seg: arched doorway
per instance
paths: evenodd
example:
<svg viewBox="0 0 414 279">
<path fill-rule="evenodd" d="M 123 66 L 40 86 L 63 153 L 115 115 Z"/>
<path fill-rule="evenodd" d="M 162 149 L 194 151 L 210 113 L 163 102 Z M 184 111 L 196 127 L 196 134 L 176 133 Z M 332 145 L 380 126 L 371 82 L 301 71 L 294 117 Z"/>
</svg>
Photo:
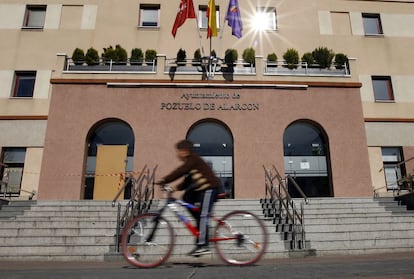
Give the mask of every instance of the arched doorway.
<svg viewBox="0 0 414 279">
<path fill-rule="evenodd" d="M 301 120 L 293 123 L 286 128 L 283 139 L 284 147 L 284 163 L 286 176 L 290 174 L 308 197 L 328 197 L 333 196 L 333 190 L 331 177 L 329 151 L 328 139 L 323 129 L 317 124 L 311 121 L 305 120 Z M 289 192 L 292 197 L 299 197 L 299 193 L 293 186 L 288 184 Z"/>
<path fill-rule="evenodd" d="M 211 119 L 206 119 L 208 120 L 199 121 L 190 128 L 186 138 L 194 143 L 194 149 L 204 160 L 210 164 L 220 179 L 227 193 L 227 197 L 234 198 L 233 153 L 233 137 L 229 129 L 226 125 L 219 121 Z"/>
<path fill-rule="evenodd" d="M 96 179 L 97 161 L 98 150 L 103 146 L 108 147 L 124 147 L 125 153 L 119 158 L 123 158 L 125 169 L 128 172 L 133 170 L 134 143 L 135 141 L 134 133 L 129 125 L 121 120 L 117 119 L 107 119 L 101 121 L 92 127 L 88 135 L 87 141 L 88 145 L 86 167 L 84 199 L 94 199 L 94 191 Z M 128 198 L 129 191 L 126 189 L 125 194 L 125 198 Z M 110 162 L 114 158 L 108 158 Z M 106 162 L 103 159 L 102 162 Z"/>
</svg>

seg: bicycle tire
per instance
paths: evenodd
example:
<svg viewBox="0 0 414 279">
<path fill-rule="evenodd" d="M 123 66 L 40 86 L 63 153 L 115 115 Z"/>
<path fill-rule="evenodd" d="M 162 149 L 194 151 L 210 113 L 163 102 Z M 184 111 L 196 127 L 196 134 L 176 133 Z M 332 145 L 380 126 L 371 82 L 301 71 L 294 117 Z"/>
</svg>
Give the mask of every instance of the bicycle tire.
<svg viewBox="0 0 414 279">
<path fill-rule="evenodd" d="M 218 254 L 223 261 L 229 264 L 241 266 L 246 265 L 250 265 L 258 261 L 263 255 L 267 246 L 267 233 L 263 222 L 254 214 L 247 211 L 233 211 L 228 213 L 218 221 L 215 229 L 214 236 L 217 239 L 228 239 L 226 240 L 217 240 L 215 247 Z"/>
<path fill-rule="evenodd" d="M 147 213 L 138 216 L 133 219 L 123 228 L 122 232 L 121 245 L 122 253 L 126 261 L 135 266 L 141 268 L 149 268 L 159 266 L 168 259 L 172 251 L 174 243 L 174 232 L 172 226 L 165 218 L 154 213 Z M 156 223 L 158 217 L 158 224 L 152 239 L 150 242 L 147 241 Z"/>
</svg>

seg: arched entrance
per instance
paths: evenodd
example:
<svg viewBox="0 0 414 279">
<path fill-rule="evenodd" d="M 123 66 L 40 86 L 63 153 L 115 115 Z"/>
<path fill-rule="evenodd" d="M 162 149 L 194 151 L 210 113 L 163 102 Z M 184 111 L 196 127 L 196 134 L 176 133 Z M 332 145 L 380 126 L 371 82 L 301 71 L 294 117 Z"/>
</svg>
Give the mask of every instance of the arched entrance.
<svg viewBox="0 0 414 279">
<path fill-rule="evenodd" d="M 84 199 L 96 199 L 96 189 L 97 180 L 101 179 L 110 178 L 114 169 L 117 174 L 119 169 L 122 172 L 133 170 L 133 161 L 135 137 L 131 128 L 128 124 L 118 119 L 108 119 L 101 121 L 91 128 L 87 140 L 88 145 L 86 167 Z M 97 171 L 101 170 L 105 173 L 100 176 Z M 127 188 L 125 194 L 127 198 L 129 192 Z M 115 176 L 114 179 L 119 181 L 119 176 Z M 107 198 L 111 199 L 115 196 Z"/>
<path fill-rule="evenodd" d="M 195 151 L 207 162 L 210 164 L 220 179 L 227 193 L 227 197 L 234 198 L 233 159 L 233 137 L 228 127 L 223 123 L 219 121 L 211 119 L 203 120 L 196 123 L 190 128 L 187 135 L 187 139 L 193 142 Z"/>
<path fill-rule="evenodd" d="M 328 197 L 333 196 L 333 190 L 331 177 L 329 151 L 328 139 L 323 129 L 317 124 L 311 121 L 305 120 L 301 120 L 293 123 L 286 128 L 283 139 L 284 147 L 284 163 L 286 175 L 292 175 L 307 197 Z M 299 194 L 292 185 L 288 184 L 289 192 L 292 197 L 299 197 Z"/>
</svg>

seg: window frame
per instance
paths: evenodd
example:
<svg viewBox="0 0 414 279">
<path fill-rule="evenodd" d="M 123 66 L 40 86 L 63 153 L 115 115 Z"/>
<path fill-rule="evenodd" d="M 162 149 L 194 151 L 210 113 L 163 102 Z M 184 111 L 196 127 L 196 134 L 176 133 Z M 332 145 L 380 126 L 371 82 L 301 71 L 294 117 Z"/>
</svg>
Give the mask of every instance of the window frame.
<svg viewBox="0 0 414 279">
<path fill-rule="evenodd" d="M 37 75 L 36 71 L 15 71 L 14 78 L 13 87 L 11 95 L 11 98 L 33 98 L 34 96 L 34 91 L 36 80 L 36 75 Z M 33 80 L 33 84 L 30 85 L 30 93 L 28 94 L 24 94 L 25 91 L 22 82 L 22 80 Z"/>
<path fill-rule="evenodd" d="M 391 77 L 389 76 L 372 76 L 371 78 L 375 102 L 389 102 L 394 103 L 395 101 L 395 97 L 393 89 Z M 386 93 L 388 97 L 387 99 L 382 98 L 383 92 L 379 92 L 377 87 L 376 84 L 379 85 L 381 84 L 377 82 L 385 82 L 385 86 L 380 88 L 382 90 L 386 91 Z"/>
<path fill-rule="evenodd" d="M 159 28 L 160 26 L 160 13 L 161 5 L 159 4 L 140 4 L 139 9 L 138 27 L 141 28 Z M 145 15 L 143 14 L 147 11 L 151 11 L 156 9 L 157 13 L 156 25 L 152 24 L 147 25 L 145 24 L 146 22 L 151 23 L 148 21 L 144 21 Z M 155 22 L 150 22 L 153 23 Z"/>
<path fill-rule="evenodd" d="M 382 36 L 384 35 L 382 25 L 381 18 L 380 14 L 376 13 L 362 13 L 362 17 L 364 30 L 364 34 L 367 36 Z M 373 20 L 375 20 L 376 26 L 376 30 L 378 30 L 374 33 L 369 33 L 367 29 L 370 29 L 372 23 L 370 22 Z"/>
<path fill-rule="evenodd" d="M 10 196 L 19 196 L 21 191 L 24 169 L 25 161 L 27 153 L 27 148 L 23 147 L 2 147 L 1 158 L 0 173 L 1 181 L 7 181 L 7 185 L 12 180 L 17 177 L 19 180 L 18 187 L 18 191 L 11 191 L 9 184 L 5 187 L 1 184 L 0 191 L 1 194 L 6 194 Z M 6 160 L 6 152 L 11 152 L 14 150 L 20 152 L 24 152 L 24 157 L 22 161 L 14 162 L 10 161 L 10 162 Z M 11 176 L 10 173 L 17 174 L 17 176 Z"/>
<path fill-rule="evenodd" d="M 406 176 L 405 164 L 403 164 L 404 160 L 403 151 L 402 147 L 396 146 L 382 146 L 381 149 L 382 159 L 383 163 L 384 177 L 386 183 L 386 187 L 387 191 L 397 190 L 399 187 L 398 180 L 405 176 Z M 391 157 L 388 154 L 384 155 L 385 149 L 390 151 L 394 150 L 398 150 L 397 160 L 385 160 L 385 156 Z M 396 177 L 391 177 L 387 175 L 389 170 L 392 170 Z M 391 181 L 393 183 L 388 183 Z"/>
<path fill-rule="evenodd" d="M 198 28 L 201 30 L 207 30 L 208 28 L 208 22 L 206 14 L 208 9 L 208 5 L 199 5 L 198 12 Z M 220 8 L 217 4 L 215 8 L 216 10 L 216 21 L 217 29 L 220 29 Z"/>
<path fill-rule="evenodd" d="M 278 27 L 277 20 L 277 12 L 276 7 L 261 6 L 257 6 L 259 7 L 256 7 L 256 14 L 255 16 L 257 17 L 259 13 L 266 14 L 270 14 L 271 19 L 270 17 L 269 24 L 271 20 L 272 26 L 267 25 L 266 28 L 261 29 L 264 31 L 277 31 Z"/>
<path fill-rule="evenodd" d="M 26 5 L 26 8 L 22 26 L 22 29 L 44 29 L 46 15 L 47 9 L 47 5 Z M 42 24 L 43 25 L 34 25 L 30 23 L 30 18 L 34 15 L 32 14 L 36 12 L 40 12 L 43 13 Z"/>
</svg>

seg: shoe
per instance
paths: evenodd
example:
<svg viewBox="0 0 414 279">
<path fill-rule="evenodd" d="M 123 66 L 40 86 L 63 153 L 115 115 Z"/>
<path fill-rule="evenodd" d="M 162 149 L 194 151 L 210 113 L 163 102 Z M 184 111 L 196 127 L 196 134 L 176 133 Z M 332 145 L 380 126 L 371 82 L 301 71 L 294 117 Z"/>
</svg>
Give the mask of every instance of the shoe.
<svg viewBox="0 0 414 279">
<path fill-rule="evenodd" d="M 190 251 L 190 255 L 194 257 L 198 257 L 204 255 L 212 254 L 212 253 L 208 248 L 202 247 L 199 247 L 195 248 L 191 253 Z"/>
</svg>

